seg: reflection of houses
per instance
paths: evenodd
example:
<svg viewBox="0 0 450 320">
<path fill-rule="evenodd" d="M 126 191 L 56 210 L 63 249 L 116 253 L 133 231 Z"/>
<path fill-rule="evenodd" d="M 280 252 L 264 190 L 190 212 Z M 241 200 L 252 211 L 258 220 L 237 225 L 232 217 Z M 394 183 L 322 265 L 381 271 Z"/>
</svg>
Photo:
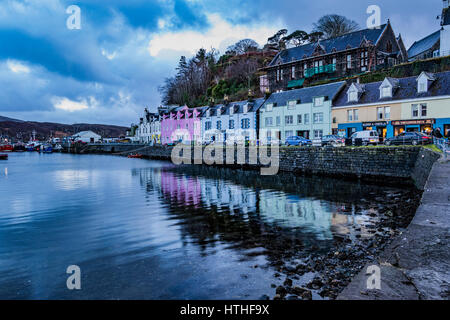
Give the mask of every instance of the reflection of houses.
<svg viewBox="0 0 450 320">
<path fill-rule="evenodd" d="M 218 105 L 210 107 L 206 107 L 202 115 L 202 136 L 204 142 L 209 142 L 230 143 L 248 141 L 255 142 L 258 137 L 257 127 L 258 123 L 258 113 L 259 109 L 264 102 L 264 99 L 260 99 L 236 102 L 231 102 L 225 105 Z"/>
<path fill-rule="evenodd" d="M 167 196 L 172 200 L 176 199 L 178 203 L 182 203 L 187 206 L 191 205 L 196 206 L 200 205 L 201 197 L 201 188 L 199 179 L 195 177 L 190 177 L 177 175 L 172 172 L 168 171 L 161 171 L 161 190 L 165 196 Z"/>
<path fill-rule="evenodd" d="M 441 17 L 441 29 L 414 43 L 408 51 L 408 55 L 410 60 L 418 60 L 442 56 L 441 57 L 450 55 L 450 14 L 449 1 L 445 0 L 443 2 L 444 6 Z"/>
<path fill-rule="evenodd" d="M 301 87 L 305 82 L 353 75 L 375 70 L 380 67 L 391 66 L 407 60 L 407 53 L 400 36 L 396 37 L 389 22 L 376 29 L 366 29 L 346 34 L 342 36 L 281 51 L 265 69 L 267 72 L 270 90 L 272 92 Z"/>
<path fill-rule="evenodd" d="M 420 76 L 399 79 L 387 78 L 383 81 L 365 84 L 355 84 L 348 85 L 338 98 L 332 112 L 333 116 L 336 120 L 332 127 L 342 135 L 348 137 L 354 132 L 364 130 L 377 130 L 381 137 L 391 137 L 406 131 L 418 131 L 428 133 L 438 127 L 446 136 L 450 136 L 450 72 L 446 72 L 434 74 L 423 72 Z"/>
<path fill-rule="evenodd" d="M 293 90 L 272 94 L 260 109 L 259 115 L 260 119 L 260 138 L 263 143 L 268 143 L 273 139 L 282 141 L 291 136 L 302 136 L 306 138 L 320 138 L 323 136 L 331 134 L 331 107 L 337 95 L 345 86 L 345 82 L 339 82 L 330 84 L 300 89 Z"/>
</svg>

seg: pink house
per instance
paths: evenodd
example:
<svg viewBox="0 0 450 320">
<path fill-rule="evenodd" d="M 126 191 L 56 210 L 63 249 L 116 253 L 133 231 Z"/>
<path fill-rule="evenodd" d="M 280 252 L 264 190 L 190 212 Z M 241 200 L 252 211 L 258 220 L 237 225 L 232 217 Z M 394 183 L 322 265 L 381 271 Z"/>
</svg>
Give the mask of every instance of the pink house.
<svg viewBox="0 0 450 320">
<path fill-rule="evenodd" d="M 163 115 L 163 118 L 161 122 L 161 143 L 165 145 L 180 141 L 184 143 L 190 143 L 193 141 L 200 141 L 201 137 L 201 119 L 200 117 L 201 113 L 196 109 L 191 109 L 186 106 L 182 107 L 173 108 L 169 113 Z"/>
</svg>

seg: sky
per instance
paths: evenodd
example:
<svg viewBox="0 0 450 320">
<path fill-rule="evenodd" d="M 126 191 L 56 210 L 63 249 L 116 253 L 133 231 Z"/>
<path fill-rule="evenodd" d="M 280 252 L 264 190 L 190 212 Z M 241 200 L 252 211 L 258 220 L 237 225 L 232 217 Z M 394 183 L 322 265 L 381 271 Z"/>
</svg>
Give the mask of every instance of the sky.
<svg viewBox="0 0 450 320">
<path fill-rule="evenodd" d="M 190 57 L 200 48 L 216 48 L 223 54 L 227 47 L 241 39 L 250 38 L 264 46 L 267 39 L 280 29 L 311 31 L 313 23 L 326 14 L 340 14 L 356 21 L 364 29 L 369 15 L 366 11 L 370 5 L 379 5 L 383 24 L 389 18 L 396 34 L 401 34 L 408 49 L 413 42 L 439 30 L 439 22 L 436 18 L 442 11 L 442 0 L 419 1 L 415 0 L 360 0 L 356 1 L 336 0 L 132 0 L 0 0 L 0 115 L 24 120 L 69 123 L 102 123 L 128 126 L 132 123 L 136 123 L 146 107 L 153 111 L 161 104 L 161 98 L 157 88 L 163 84 L 164 79 L 173 75 L 180 56 Z M 67 20 L 74 22 L 72 18 L 73 11 L 67 13 L 67 8 L 73 4 L 80 8 L 80 29 L 68 28 Z"/>
</svg>

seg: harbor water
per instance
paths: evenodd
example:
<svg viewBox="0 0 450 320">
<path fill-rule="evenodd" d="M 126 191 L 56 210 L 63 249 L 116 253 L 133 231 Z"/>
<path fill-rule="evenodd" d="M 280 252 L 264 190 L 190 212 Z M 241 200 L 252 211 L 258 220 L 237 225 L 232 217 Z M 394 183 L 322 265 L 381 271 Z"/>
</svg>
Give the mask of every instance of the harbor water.
<svg viewBox="0 0 450 320">
<path fill-rule="evenodd" d="M 277 270 L 277 261 L 285 259 L 278 249 L 296 242 L 306 253 L 314 251 L 326 255 L 335 242 L 344 236 L 351 240 L 376 237 L 376 233 L 370 232 L 380 219 L 375 205 L 384 199 L 401 196 L 404 190 L 322 178 L 284 176 L 262 177 L 258 173 L 206 167 L 177 167 L 168 162 L 124 158 L 115 156 L 23 153 L 11 153 L 8 160 L 0 163 L 0 299 L 259 299 L 264 295 L 275 296 L 274 284 L 279 285 L 285 279 L 273 277 Z M 81 290 L 68 290 L 67 285 L 67 268 L 73 265 L 79 266 L 81 273 Z M 307 273 L 297 281 L 299 285 L 313 277 L 314 273 Z"/>
</svg>

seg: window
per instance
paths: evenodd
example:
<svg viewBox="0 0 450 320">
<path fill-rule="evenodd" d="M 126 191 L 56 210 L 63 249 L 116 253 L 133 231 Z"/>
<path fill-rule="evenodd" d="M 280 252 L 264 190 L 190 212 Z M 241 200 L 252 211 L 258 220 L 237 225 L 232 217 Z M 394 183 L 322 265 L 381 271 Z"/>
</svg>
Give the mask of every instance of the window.
<svg viewBox="0 0 450 320">
<path fill-rule="evenodd" d="M 412 116 L 413 118 L 417 118 L 418 116 L 418 106 L 417 104 L 413 104 L 411 110 L 412 108 Z"/>
<path fill-rule="evenodd" d="M 323 136 L 323 130 L 314 130 L 313 135 L 314 133 L 314 138 L 317 139 L 321 139 Z"/>
<path fill-rule="evenodd" d="M 384 109 L 384 113 L 385 119 L 390 119 L 391 108 L 389 107 L 385 107 Z"/>
<path fill-rule="evenodd" d="M 309 114 L 304 114 L 304 124 L 309 124 Z"/>
<path fill-rule="evenodd" d="M 349 121 L 353 121 L 353 114 L 352 110 L 348 110 L 347 113 L 347 120 Z"/>
<path fill-rule="evenodd" d="M 362 53 L 361 51 L 361 67 L 365 67 L 368 66 L 368 53 L 367 51 L 363 51 Z"/>
<path fill-rule="evenodd" d="M 206 113 L 206 117 L 210 117 L 211 113 L 209 109 Z"/>
<path fill-rule="evenodd" d="M 292 79 L 295 79 L 295 73 L 296 69 L 295 66 L 292 66 L 292 76 L 291 74 Z"/>
<path fill-rule="evenodd" d="M 205 123 L 205 130 L 211 130 L 212 126 L 212 123 L 209 121 Z"/>
<path fill-rule="evenodd" d="M 356 91 L 350 91 L 348 94 L 348 102 L 357 102 L 358 100 L 358 92 Z"/>
<path fill-rule="evenodd" d="M 440 53 L 440 51 L 439 50 L 435 50 L 433 53 L 433 57 L 439 57 Z"/>
<path fill-rule="evenodd" d="M 324 99 L 325 101 L 324 97 L 318 97 L 314 98 L 314 106 L 322 106 L 324 103 Z"/>
<path fill-rule="evenodd" d="M 285 80 L 283 78 L 284 72 L 283 68 L 282 70 L 281 68 L 280 76 L 281 80 Z"/>
<path fill-rule="evenodd" d="M 233 115 L 234 113 L 234 107 L 233 105 L 230 109 L 230 115 Z"/>
<path fill-rule="evenodd" d="M 266 127 L 274 125 L 273 124 L 273 118 L 271 117 L 267 117 L 269 118 L 265 118 L 265 125 Z"/>
<path fill-rule="evenodd" d="M 296 101 L 289 101 L 288 104 L 288 106 L 287 106 L 289 110 L 295 109 L 296 103 Z"/>
<path fill-rule="evenodd" d="M 381 90 L 381 98 L 393 97 L 392 96 L 392 88 L 390 87 L 383 87 Z"/>
<path fill-rule="evenodd" d="M 313 120 L 315 124 L 319 123 L 323 123 L 323 113 L 314 113 L 313 116 Z"/>
<path fill-rule="evenodd" d="M 285 116 L 285 125 L 292 125 L 293 123 L 293 117 L 292 115 L 290 116 Z"/>
<path fill-rule="evenodd" d="M 354 121 L 358 121 L 359 119 L 359 114 L 358 109 L 354 109 L 353 111 L 354 115 Z"/>
<path fill-rule="evenodd" d="M 246 113 L 248 112 L 248 104 L 245 104 L 243 108 L 243 112 Z"/>
<path fill-rule="evenodd" d="M 304 75 L 306 78 L 307 70 L 308 67 L 306 62 L 304 65 Z"/>
<path fill-rule="evenodd" d="M 221 130 L 222 128 L 222 122 L 221 121 L 217 121 L 216 126 L 217 130 Z"/>
<path fill-rule="evenodd" d="M 277 69 L 277 77 L 276 75 L 277 82 L 280 81 L 280 69 Z"/>
<path fill-rule="evenodd" d="M 377 120 L 382 120 L 383 118 L 384 108 L 382 107 L 378 107 L 377 110 Z"/>
<path fill-rule="evenodd" d="M 298 124 L 302 124 L 302 115 L 301 114 L 297 116 L 297 120 Z"/>
<path fill-rule="evenodd" d="M 229 129 L 235 129 L 235 124 L 234 120 L 229 120 Z"/>
<path fill-rule="evenodd" d="M 423 81 L 420 81 L 418 85 L 418 93 L 423 93 L 427 92 L 427 80 Z"/>
<path fill-rule="evenodd" d="M 266 107 L 266 112 L 271 112 L 273 109 L 273 104 L 267 104 Z"/>
<path fill-rule="evenodd" d="M 347 69 L 352 69 L 352 57 L 351 55 L 347 55 Z"/>
<path fill-rule="evenodd" d="M 241 128 L 244 129 L 249 129 L 250 127 L 250 119 L 242 119 L 241 124 Z"/>
<path fill-rule="evenodd" d="M 427 117 L 427 104 L 421 104 L 421 116 L 423 117 Z"/>
<path fill-rule="evenodd" d="M 279 126 L 281 125 L 281 120 L 280 116 L 277 116 L 276 119 L 276 125 Z"/>
</svg>

